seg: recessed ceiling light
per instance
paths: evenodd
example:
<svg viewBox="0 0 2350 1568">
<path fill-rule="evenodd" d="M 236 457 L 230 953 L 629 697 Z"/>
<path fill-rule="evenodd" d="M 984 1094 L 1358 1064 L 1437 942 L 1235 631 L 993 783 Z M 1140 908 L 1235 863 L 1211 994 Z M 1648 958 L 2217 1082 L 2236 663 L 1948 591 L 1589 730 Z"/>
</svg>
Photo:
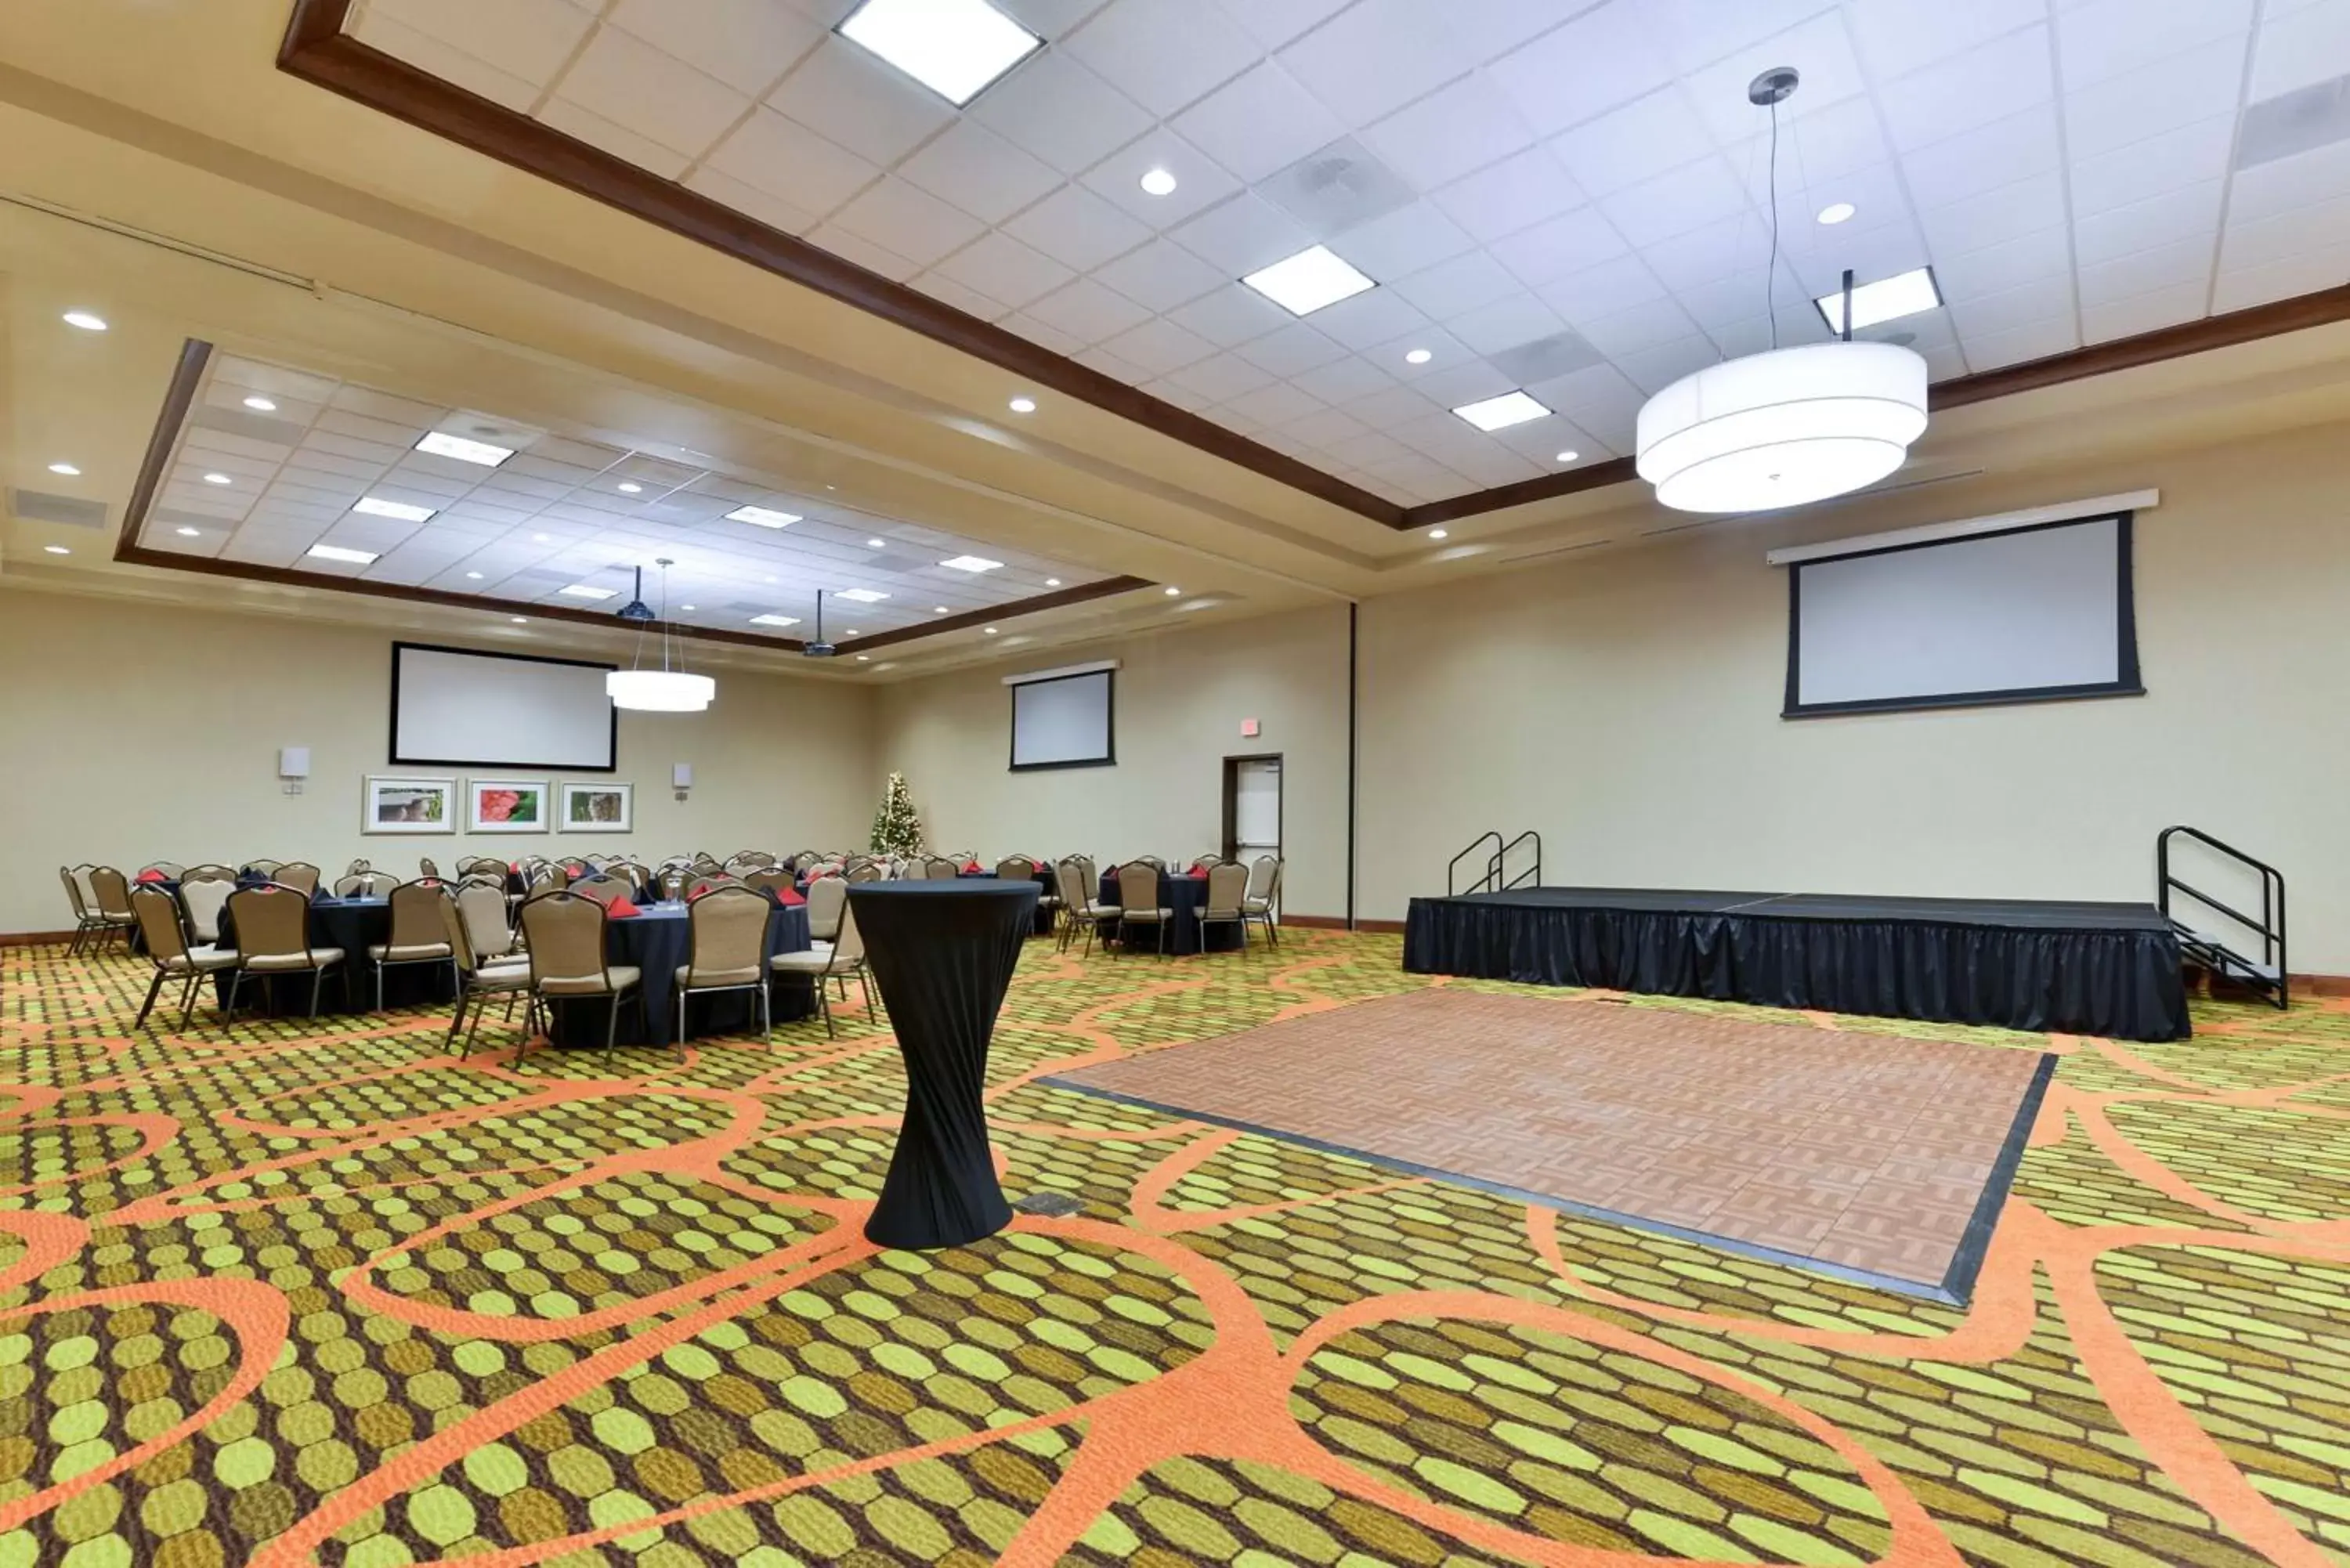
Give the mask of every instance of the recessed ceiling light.
<svg viewBox="0 0 2350 1568">
<path fill-rule="evenodd" d="M 642 493 L 642 485 L 633 482 L 622 482 L 618 484 L 617 489 L 623 493 L 633 494 Z"/>
<path fill-rule="evenodd" d="M 69 547 L 57 545 L 44 545 L 45 552 L 56 556 L 68 556 L 72 553 Z"/>
<path fill-rule="evenodd" d="M 941 561 L 940 565 L 947 568 L 968 573 L 978 574 L 1000 568 L 1004 563 L 971 555 L 964 555 Z"/>
<path fill-rule="evenodd" d="M 782 628 L 800 624 L 798 618 L 772 613 L 764 614 L 751 618 L 751 624 Z"/>
<path fill-rule="evenodd" d="M 855 656 L 856 660 L 859 662 L 865 662 L 869 660 L 869 656 L 859 654 Z"/>
<path fill-rule="evenodd" d="M 935 606 L 932 613 L 943 615 L 949 613 L 949 607 L 944 606 Z"/>
<path fill-rule="evenodd" d="M 1161 197 L 1171 193 L 1177 189 L 1179 182 L 1172 172 L 1163 168 L 1154 167 L 1144 173 L 1139 180 L 1140 188 L 1149 195 Z"/>
<path fill-rule="evenodd" d="M 82 471 L 77 466 L 69 462 L 59 462 L 47 464 L 48 472 L 66 476 L 79 476 Z"/>
<path fill-rule="evenodd" d="M 1180 597 L 1182 591 L 1180 587 L 1170 585 L 1164 588 L 1163 592 L 1168 597 Z"/>
<path fill-rule="evenodd" d="M 202 529 L 192 526 L 180 526 L 174 531 L 179 536 L 193 538 L 202 536 Z"/>
<path fill-rule="evenodd" d="M 1317 244 L 1242 278 L 1243 283 L 1302 317 L 1336 302 L 1377 286 L 1374 281 L 1325 246 Z"/>
<path fill-rule="evenodd" d="M 1045 581 L 1045 587 L 1055 587 L 1062 586 L 1062 579 L 1055 577 L 1048 577 Z"/>
<path fill-rule="evenodd" d="M 839 25 L 838 32 L 960 107 L 1041 46 L 1043 40 L 983 0 L 868 0 Z"/>
<path fill-rule="evenodd" d="M 691 612 L 697 609 L 697 606 L 691 604 L 684 604 L 680 607 L 681 611 Z"/>
<path fill-rule="evenodd" d="M 848 628 L 843 629 L 842 636 L 849 638 L 854 638 L 860 635 L 858 628 Z"/>
<path fill-rule="evenodd" d="M 1442 528 L 1434 528 L 1430 530 L 1428 537 L 1432 540 L 1443 540 L 1449 536 L 1448 531 Z"/>
<path fill-rule="evenodd" d="M 889 594 L 865 588 L 854 588 L 837 592 L 834 597 L 862 603 L 877 603 L 890 597 Z"/>
<path fill-rule="evenodd" d="M 1938 307 L 1942 302 L 1930 267 L 1922 267 L 1856 287 L 1853 292 L 1853 326 L 1856 330 Z M 1843 293 L 1839 291 L 1816 298 L 1816 305 L 1831 331 L 1843 331 Z"/>
<path fill-rule="evenodd" d="M 1012 411 L 1024 414 L 1035 411 L 1036 405 L 1034 400 L 1024 396 L 1012 398 L 1008 405 Z"/>
<path fill-rule="evenodd" d="M 616 596 L 616 590 L 579 584 L 563 586 L 558 591 L 563 596 L 592 600 L 603 600 Z"/>
<path fill-rule="evenodd" d="M 983 628 L 984 634 L 990 636 L 997 635 L 997 628 L 991 626 Z"/>
<path fill-rule="evenodd" d="M 779 579 L 776 576 L 769 575 L 764 578 L 764 583 L 771 585 L 778 584 Z"/>
<path fill-rule="evenodd" d="M 545 533 L 535 533 L 532 536 L 532 542 L 539 544 L 552 543 L 552 536 Z"/>
<path fill-rule="evenodd" d="M 432 431 L 419 441 L 414 450 L 431 454 L 445 456 L 482 466 L 496 467 L 514 454 L 515 450 L 437 431 Z"/>
<path fill-rule="evenodd" d="M 1416 348 L 1408 351 L 1404 357 L 1407 364 L 1419 365 L 1429 363 L 1433 358 L 1432 351 L 1424 348 Z"/>
<path fill-rule="evenodd" d="M 307 554 L 310 556 L 332 561 L 364 565 L 372 563 L 379 558 L 377 553 L 323 544 L 311 545 Z"/>
<path fill-rule="evenodd" d="M 435 514 L 435 508 L 410 504 L 368 496 L 356 503 L 351 510 L 356 513 L 414 523 L 423 523 Z"/>
<path fill-rule="evenodd" d="M 724 514 L 725 519 L 780 530 L 803 519 L 801 515 L 775 509 L 746 504 L 736 508 Z"/>
<path fill-rule="evenodd" d="M 517 616 L 510 618 L 512 624 L 520 625 L 527 624 L 527 618 Z"/>
<path fill-rule="evenodd" d="M 272 400 L 264 396 L 255 395 L 246 397 L 243 400 L 244 407 L 256 411 L 268 412 L 276 411 L 278 405 Z"/>
<path fill-rule="evenodd" d="M 471 580 L 480 580 L 484 579 L 484 574 L 479 571 L 468 571 L 464 576 Z"/>
<path fill-rule="evenodd" d="M 98 332 L 108 330 L 109 325 L 105 319 L 91 312 L 80 309 L 75 309 L 65 312 L 62 317 L 66 324 L 86 331 Z"/>
<path fill-rule="evenodd" d="M 224 472 L 209 472 L 203 475 L 203 482 L 209 484 L 223 486 L 233 484 L 234 481 L 231 476 Z"/>
<path fill-rule="evenodd" d="M 1824 207 L 1817 214 L 1817 222 L 1823 224 L 1831 225 L 1842 223 L 1855 215 L 1856 210 L 1853 203 L 1839 201 Z"/>
<path fill-rule="evenodd" d="M 1552 411 L 1521 389 L 1452 409 L 1452 412 L 1481 431 L 1490 432 L 1544 417 Z"/>
<path fill-rule="evenodd" d="M 868 547 L 877 549 L 886 548 L 886 541 L 879 538 L 868 538 L 866 542 Z"/>
</svg>

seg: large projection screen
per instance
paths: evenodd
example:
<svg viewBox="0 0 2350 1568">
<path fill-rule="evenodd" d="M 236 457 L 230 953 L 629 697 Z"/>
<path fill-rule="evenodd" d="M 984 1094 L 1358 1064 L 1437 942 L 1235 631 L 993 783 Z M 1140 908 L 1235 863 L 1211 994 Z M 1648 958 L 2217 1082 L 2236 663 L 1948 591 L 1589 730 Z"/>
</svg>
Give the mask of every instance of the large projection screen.
<svg viewBox="0 0 2350 1568">
<path fill-rule="evenodd" d="M 401 765 L 450 765 L 609 772 L 616 770 L 617 711 L 604 688 L 611 665 L 394 642 L 392 651 L 390 763 Z"/>
<path fill-rule="evenodd" d="M 2131 514 L 2118 513 L 1802 561 L 1790 567 L 1791 621 L 1784 714 L 1789 717 L 2143 694 L 2136 643 L 2131 578 Z"/>
<path fill-rule="evenodd" d="M 1115 764 L 1113 670 L 1101 670 L 1012 685 L 1012 732 L 1010 766 L 1013 771 Z"/>
</svg>

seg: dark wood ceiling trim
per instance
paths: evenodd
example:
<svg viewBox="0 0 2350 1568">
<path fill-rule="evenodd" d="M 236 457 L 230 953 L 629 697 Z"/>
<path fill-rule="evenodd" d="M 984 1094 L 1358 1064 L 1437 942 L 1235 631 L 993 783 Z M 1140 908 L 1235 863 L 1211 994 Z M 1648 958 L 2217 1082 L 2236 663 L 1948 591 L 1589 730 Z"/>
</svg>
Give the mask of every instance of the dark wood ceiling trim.
<svg viewBox="0 0 2350 1568">
<path fill-rule="evenodd" d="M 948 633 L 979 628 L 1010 618 L 1128 593 L 1158 586 L 1149 579 L 1129 575 L 1066 588 L 983 609 L 862 637 L 838 645 L 842 652 L 852 654 Z"/>
<path fill-rule="evenodd" d="M 161 484 L 180 433 L 199 389 L 213 348 L 207 340 L 185 339 L 141 459 L 118 534 L 114 558 L 124 559 L 127 552 L 140 548 L 140 536 Z"/>
<path fill-rule="evenodd" d="M 281 70 L 714 248 L 1189 445 L 1398 530 L 1416 529 L 1632 481 L 1631 459 L 1616 460 L 1406 508 L 877 274 L 367 47 L 343 31 L 353 0 L 297 0 L 277 57 Z M 2350 318 L 2349 285 L 1958 379 L 1932 388 L 1932 407 L 1948 410 Z"/>
</svg>

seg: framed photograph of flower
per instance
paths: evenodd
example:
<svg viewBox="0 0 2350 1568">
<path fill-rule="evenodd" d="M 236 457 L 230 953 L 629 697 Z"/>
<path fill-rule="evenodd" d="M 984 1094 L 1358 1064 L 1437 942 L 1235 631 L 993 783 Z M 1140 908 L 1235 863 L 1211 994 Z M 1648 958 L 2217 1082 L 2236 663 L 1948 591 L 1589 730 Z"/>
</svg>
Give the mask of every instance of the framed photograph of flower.
<svg viewBox="0 0 2350 1568">
<path fill-rule="evenodd" d="M 469 778 L 467 829 L 470 833 L 505 834 L 543 834 L 549 831 L 551 790 L 547 780 L 535 778 Z"/>
<path fill-rule="evenodd" d="M 362 833 L 371 835 L 453 834 L 456 830 L 455 779 L 405 776 L 368 775 L 364 782 Z"/>
<path fill-rule="evenodd" d="M 628 833 L 632 831 L 632 784 L 565 782 L 560 786 L 559 829 L 567 833 Z"/>
</svg>

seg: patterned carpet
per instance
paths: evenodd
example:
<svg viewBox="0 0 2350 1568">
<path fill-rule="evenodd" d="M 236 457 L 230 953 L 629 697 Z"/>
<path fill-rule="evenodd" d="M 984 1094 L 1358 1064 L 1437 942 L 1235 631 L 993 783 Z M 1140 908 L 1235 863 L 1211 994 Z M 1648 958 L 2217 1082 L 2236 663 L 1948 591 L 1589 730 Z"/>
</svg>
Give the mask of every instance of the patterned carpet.
<svg viewBox="0 0 2350 1568">
<path fill-rule="evenodd" d="M 1970 1309 L 1928 1304 L 1035 1084 L 1049 1072 L 1417 988 L 1392 940 L 1295 932 L 1279 953 L 1176 961 L 1060 958 L 1033 943 L 997 1039 L 990 1113 L 1009 1190 L 1066 1192 L 1085 1206 L 954 1253 L 879 1253 L 858 1231 L 886 1165 L 903 1085 L 888 1035 L 865 1025 L 698 1045 L 688 1062 L 639 1047 L 605 1077 L 598 1057 L 452 1060 L 432 1013 L 128 1035 L 144 965 L 26 948 L 0 956 L 0 1568 L 269 1565 L 840 1563 L 1616 1564 L 1651 1561 L 2049 1564 L 2350 1564 L 2350 1009 L 2198 1004 L 2196 1041 L 2155 1046 L 1736 1011 L 1796 1023 L 2052 1049 L 2064 1058 Z"/>
</svg>

